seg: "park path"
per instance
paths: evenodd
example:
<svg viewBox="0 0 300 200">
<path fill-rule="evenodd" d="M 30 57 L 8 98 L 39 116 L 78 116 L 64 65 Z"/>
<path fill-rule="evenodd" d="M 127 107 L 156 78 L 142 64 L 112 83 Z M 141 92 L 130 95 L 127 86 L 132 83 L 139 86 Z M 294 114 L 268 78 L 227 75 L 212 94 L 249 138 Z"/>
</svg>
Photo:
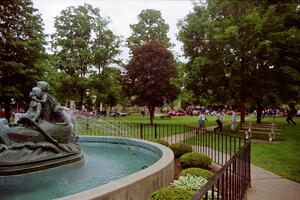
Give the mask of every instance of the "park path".
<svg viewBox="0 0 300 200">
<path fill-rule="evenodd" d="M 244 198 L 246 200 L 300 200 L 300 184 L 296 182 L 286 179 L 266 170 L 256 166 L 251 165 L 251 188 L 248 188 Z M 167 141 L 171 144 L 186 139 L 195 135 L 195 133 L 190 132 L 185 134 L 172 135 L 163 139 Z M 213 131 L 216 126 L 212 126 L 205 129 L 209 131 Z M 224 159 L 229 156 L 223 154 Z M 207 149 L 214 151 L 212 149 L 208 148 Z M 198 147 L 192 147 L 195 148 L 200 148 Z"/>
<path fill-rule="evenodd" d="M 300 184 L 290 180 L 286 179 L 275 174 L 253 165 L 251 165 L 251 188 L 248 189 L 245 196 L 245 200 L 269 200 L 267 199 L 276 200 L 300 200 Z"/>
</svg>

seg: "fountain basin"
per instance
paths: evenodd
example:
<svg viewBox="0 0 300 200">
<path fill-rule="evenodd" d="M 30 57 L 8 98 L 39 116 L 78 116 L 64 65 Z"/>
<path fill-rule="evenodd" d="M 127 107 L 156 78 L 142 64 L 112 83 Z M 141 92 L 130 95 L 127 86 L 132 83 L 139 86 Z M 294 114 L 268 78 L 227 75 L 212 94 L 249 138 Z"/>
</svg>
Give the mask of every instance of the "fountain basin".
<svg viewBox="0 0 300 200">
<path fill-rule="evenodd" d="M 55 198 L 68 199 L 140 199 L 138 200 L 146 199 L 149 194 L 158 188 L 169 184 L 173 180 L 174 168 L 172 151 L 166 147 L 155 143 L 148 142 L 141 140 L 110 137 L 80 137 L 80 143 L 83 148 L 83 153 L 87 147 L 99 144 L 105 145 L 105 149 L 110 148 L 111 145 L 116 145 L 122 149 L 116 154 L 120 154 L 124 151 L 133 150 L 134 157 L 138 157 L 137 162 L 142 164 L 138 166 L 133 160 L 129 160 L 129 163 L 135 163 L 130 167 L 137 168 L 127 174 L 117 175 L 117 172 L 124 169 L 115 168 L 118 170 L 113 170 L 113 179 L 100 178 L 98 182 L 95 179 L 100 172 L 106 174 L 111 173 L 105 171 L 109 165 L 101 164 L 91 165 L 92 174 L 88 175 L 84 175 L 76 170 L 84 169 L 89 163 L 89 155 L 85 155 L 87 163 L 75 164 L 54 169 L 51 176 L 64 176 L 65 173 L 72 171 L 71 175 L 75 180 L 69 180 L 68 178 L 58 177 L 63 179 L 54 185 L 59 185 L 59 188 L 53 189 L 51 190 L 47 185 L 46 194 L 42 193 L 38 195 L 39 199 L 51 199 Z M 70 184 L 77 181 L 82 185 L 77 185 L 75 189 L 71 188 L 72 192 L 67 192 L 61 198 L 61 196 Z M 146 168 L 144 161 L 153 156 L 158 157 L 157 161 L 150 161 Z M 139 157 L 140 150 L 146 151 L 146 157 Z M 38 172 L 38 177 L 46 179 L 42 172 Z M 36 188 L 31 191 L 24 191 L 25 195 L 31 192 L 38 192 Z M 63 167 L 65 171 L 64 170 L 63 175 L 54 171 L 56 170 L 60 171 Z M 50 193 L 59 193 L 61 194 L 50 197 Z M 2 198 L 7 190 L 3 190 L 1 194 L 1 190 L 0 192 Z M 22 189 L 19 188 L 16 192 L 20 195 Z M 126 164 L 121 164 L 122 168 L 126 168 Z M 23 199 L 28 196 L 21 196 L 19 199 Z M 18 179 L 13 179 L 14 181 L 18 183 Z M 85 186 L 91 184 L 90 188 Z M 116 166 L 113 163 L 112 169 Z M 1 185 L 1 176 L 0 178 L 0 187 Z M 86 178 L 88 182 L 84 183 Z M 124 157 L 123 155 L 120 160 Z"/>
</svg>

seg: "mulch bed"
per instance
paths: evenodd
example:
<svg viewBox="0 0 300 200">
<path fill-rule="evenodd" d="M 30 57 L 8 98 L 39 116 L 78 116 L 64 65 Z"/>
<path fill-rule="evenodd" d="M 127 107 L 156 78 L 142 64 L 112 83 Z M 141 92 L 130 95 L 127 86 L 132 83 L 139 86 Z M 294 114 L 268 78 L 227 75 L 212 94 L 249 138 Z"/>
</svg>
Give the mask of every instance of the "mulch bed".
<svg viewBox="0 0 300 200">
<path fill-rule="evenodd" d="M 174 179 L 178 179 L 179 177 L 179 175 L 182 169 L 180 164 L 179 159 L 175 158 L 174 161 Z"/>
</svg>

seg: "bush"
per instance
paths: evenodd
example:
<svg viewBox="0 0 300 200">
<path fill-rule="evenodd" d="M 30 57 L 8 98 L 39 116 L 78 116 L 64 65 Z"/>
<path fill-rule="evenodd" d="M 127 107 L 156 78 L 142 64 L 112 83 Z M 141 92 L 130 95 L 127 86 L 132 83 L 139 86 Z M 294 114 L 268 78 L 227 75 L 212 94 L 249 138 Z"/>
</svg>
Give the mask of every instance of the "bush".
<svg viewBox="0 0 300 200">
<path fill-rule="evenodd" d="M 165 187 L 158 190 L 151 194 L 150 195 L 148 198 L 148 200 L 188 200 L 192 199 L 195 193 L 194 191 L 184 189 L 176 187 Z"/>
<path fill-rule="evenodd" d="M 188 168 L 183 170 L 182 170 L 179 175 L 180 176 L 185 176 L 190 175 L 206 178 L 207 180 L 213 176 L 214 174 L 212 172 L 205 169 L 197 168 Z"/>
<path fill-rule="evenodd" d="M 191 175 L 188 174 L 187 176 L 180 176 L 178 180 L 176 180 L 172 183 L 170 184 L 174 187 L 180 188 L 185 190 L 188 191 L 196 191 L 204 186 L 207 182 L 208 181 L 204 178 Z M 214 190 L 214 194 L 213 195 L 212 190 L 208 190 L 208 200 L 216 199 L 222 199 L 220 195 L 218 198 L 217 190 Z M 203 200 L 207 198 L 203 197 L 200 199 Z"/>
<path fill-rule="evenodd" d="M 169 143 L 167 141 L 160 139 L 151 139 L 150 141 L 157 143 L 158 143 L 167 147 L 169 147 Z"/>
<path fill-rule="evenodd" d="M 187 176 L 180 176 L 178 180 L 174 180 L 174 181 L 175 182 L 171 183 L 171 187 L 172 186 L 188 190 L 195 190 L 195 191 L 201 188 L 205 185 L 207 181 L 204 177 L 196 176 L 188 174 Z"/>
<path fill-rule="evenodd" d="M 197 167 L 205 169 L 209 169 L 209 165 L 211 164 L 212 160 L 207 156 L 206 155 L 194 152 L 190 152 L 183 155 L 179 158 L 180 163 L 182 168 L 184 169 L 186 168 Z"/>
<path fill-rule="evenodd" d="M 187 153 L 192 152 L 192 147 L 190 145 L 182 143 L 178 143 L 174 144 L 171 144 L 170 147 L 172 149 L 176 159 L 177 158 L 178 158 Z"/>
</svg>

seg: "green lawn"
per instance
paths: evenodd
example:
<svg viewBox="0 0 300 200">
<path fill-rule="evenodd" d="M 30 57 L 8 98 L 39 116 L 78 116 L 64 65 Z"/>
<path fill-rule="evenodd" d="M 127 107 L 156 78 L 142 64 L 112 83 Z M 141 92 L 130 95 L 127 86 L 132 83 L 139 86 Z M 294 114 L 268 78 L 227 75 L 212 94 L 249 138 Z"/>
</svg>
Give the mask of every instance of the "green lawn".
<svg viewBox="0 0 300 200">
<path fill-rule="evenodd" d="M 172 116 L 171 118 L 163 119 L 162 119 L 159 117 L 155 117 L 154 119 L 154 123 L 161 124 L 183 124 L 198 127 L 198 116 Z M 141 115 L 132 114 L 125 117 L 108 117 L 106 118 L 111 120 L 118 121 L 129 122 L 136 123 L 150 123 L 150 119 L 148 116 L 144 117 L 139 116 Z M 216 125 L 216 116 L 207 116 L 207 119 L 206 126 L 209 126 Z M 230 117 L 229 116 L 225 116 L 224 115 L 223 120 L 225 123 L 230 121 Z"/>
<path fill-rule="evenodd" d="M 275 173 L 286 178 L 293 180 L 300 183 L 300 153 L 299 149 L 300 145 L 300 116 L 293 119 L 297 124 L 296 126 L 292 125 L 288 125 L 284 118 L 276 118 L 274 123 L 282 124 L 284 127 L 284 132 L 281 137 L 282 140 L 277 143 L 265 143 L 252 141 L 251 152 L 251 161 L 254 165 L 259 166 L 267 170 Z M 273 122 L 273 118 L 264 118 L 262 122 L 268 123 Z M 251 118 L 247 121 L 255 122 L 255 118 Z"/>
</svg>

